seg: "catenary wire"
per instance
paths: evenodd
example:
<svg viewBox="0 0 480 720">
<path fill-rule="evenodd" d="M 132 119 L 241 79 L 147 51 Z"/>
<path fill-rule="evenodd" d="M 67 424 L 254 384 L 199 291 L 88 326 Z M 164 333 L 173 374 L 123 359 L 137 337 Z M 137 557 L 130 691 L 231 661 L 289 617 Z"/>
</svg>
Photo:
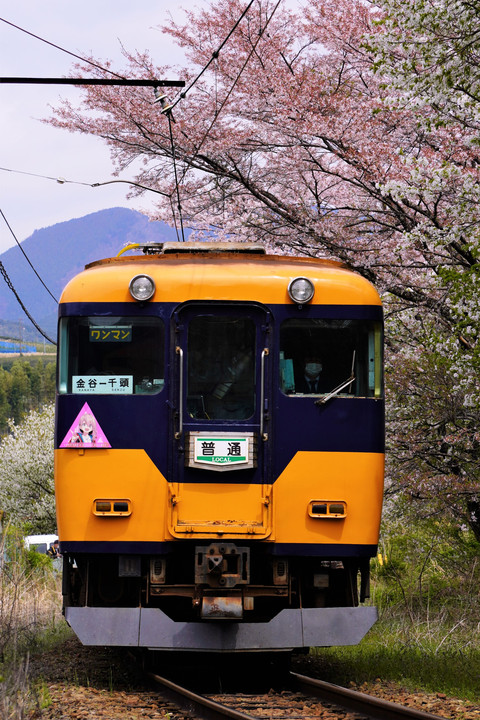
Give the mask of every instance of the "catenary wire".
<svg viewBox="0 0 480 720">
<path fill-rule="evenodd" d="M 120 79 L 125 79 L 124 77 L 89 60 L 60 46 L 41 37 L 5 19 L 0 17 L 0 21 L 32 37 L 71 56 L 96 68 L 104 72 L 106 72 Z"/>
<path fill-rule="evenodd" d="M 2 171 L 25 175 L 53 181 L 60 185 L 67 184 L 74 184 L 94 188 L 110 184 L 123 183 L 148 191 L 156 193 L 164 196 L 170 198 L 170 194 L 161 191 L 136 182 L 131 180 L 119 179 L 93 183 L 71 180 L 61 177 L 54 177 L 41 174 L 18 170 L 4 167 L 0 167 L 0 171 Z"/>
<path fill-rule="evenodd" d="M 74 182 L 62 179 L 64 178 L 56 178 L 40 174 L 24 171 L 12 169 L 10 168 L 0 167 L 0 171 L 4 171 L 19 174 L 55 181 L 61 184 L 64 182 Z M 75 183 L 78 184 L 87 185 L 87 183 Z"/>
<path fill-rule="evenodd" d="M 177 200 L 177 205 L 181 228 L 182 240 L 184 241 L 184 233 L 182 212 L 180 199 L 178 178 L 177 173 L 175 149 L 172 128 L 172 121 L 171 110 L 189 91 L 198 81 L 211 64 L 216 58 L 253 4 L 254 0 L 251 0 L 231 29 L 224 40 L 213 54 L 209 61 L 187 88 L 172 104 L 168 109 L 168 119 L 174 169 Z M 4 18 L 0 18 L 0 21 L 20 31 L 65 53 L 102 71 L 123 79 L 122 76 L 95 63 L 87 59 L 37 35 L 9 21 Z M 201 144 L 203 144 L 214 121 L 204 137 Z M 174 214 L 174 221 L 178 237 L 178 231 Z M 200 151 L 197 149 L 196 154 Z"/>
<path fill-rule="evenodd" d="M 184 241 L 184 233 L 182 212 L 179 189 L 179 183 L 177 174 L 175 148 L 172 127 L 172 112 L 173 108 L 187 93 L 208 68 L 212 61 L 218 58 L 220 52 L 254 2 L 252 0 L 243 12 L 241 16 L 217 50 L 213 53 L 211 58 L 194 80 L 178 99 L 163 109 L 163 113 L 167 116 L 169 123 L 169 128 L 174 169 L 178 209 L 181 227 L 182 239 Z M 264 26 L 259 32 L 258 37 L 245 61 L 237 75 L 232 86 L 220 106 L 197 148 L 193 156 L 189 161 L 182 175 L 182 182 L 208 136 L 219 114 L 228 100 L 253 54 L 256 50 L 258 44 L 280 4 L 281 0 L 278 1 Z M 175 227 L 178 239 L 178 231 L 174 212 L 173 214 Z"/>
<path fill-rule="evenodd" d="M 182 212 L 179 189 L 178 175 L 177 172 L 176 158 L 175 147 L 172 129 L 172 119 L 169 113 L 167 116 L 169 126 L 169 130 L 173 163 L 175 182 L 177 201 L 177 206 L 179 214 L 180 224 L 181 229 L 182 241 L 183 243 L 185 241 L 184 232 Z M 173 213 L 175 226 L 177 233 L 177 239 L 178 237 L 178 233 L 175 216 L 175 213 Z"/>
<path fill-rule="evenodd" d="M 2 262 L 0 260 L 0 272 L 9 288 L 14 294 L 23 311 L 33 325 L 42 336 L 49 342 L 53 345 L 56 345 L 56 342 L 46 334 L 36 322 L 30 314 L 21 300 L 10 279 Z"/>
<path fill-rule="evenodd" d="M 17 245 L 42 285 L 52 298 L 54 302 L 58 304 L 58 300 L 52 293 L 47 286 L 28 257 L 17 238 L 4 213 L 0 207 L 0 213 L 7 227 L 14 239 Z"/>
<path fill-rule="evenodd" d="M 212 62 L 218 58 L 220 52 L 228 41 L 252 5 L 255 0 L 251 0 L 225 38 L 206 64 L 186 89 L 170 104 L 163 108 L 162 112 L 166 115 L 168 120 L 173 164 L 174 170 L 177 204 L 181 229 L 182 241 L 185 241 L 182 211 L 180 197 L 178 176 L 177 171 L 175 147 L 172 126 L 173 117 L 172 110 L 187 94 L 206 71 Z M 218 114 L 217 112 L 215 117 L 195 153 L 194 158 L 198 155 L 199 149 L 205 140 L 213 125 Z M 239 78 L 241 73 L 248 62 L 252 53 L 250 53 L 235 82 L 232 90 Z M 173 211 L 173 217 L 178 241 L 179 237 L 175 213 Z M 279 5 L 281 0 L 279 1 L 267 23 L 267 25 Z M 185 178 L 186 170 L 182 175 L 182 180 Z M 265 27 L 260 34 L 259 39 L 263 34 Z M 220 109 L 221 110 L 226 101 L 226 98 Z M 163 99 L 157 97 L 157 101 Z M 258 39 L 254 47 L 258 44 Z"/>
<path fill-rule="evenodd" d="M 198 81 L 214 60 L 216 60 L 220 52 L 238 26 L 245 15 L 253 4 L 254 0 L 251 0 L 243 12 L 217 50 L 213 52 L 211 58 L 186 89 L 181 92 L 177 98 L 173 100 L 169 108 L 170 112 L 187 94 Z"/>
<path fill-rule="evenodd" d="M 186 81 L 152 78 L 148 79 L 142 78 L 92 78 L 82 77 L 78 78 L 70 77 L 22 77 L 18 76 L 10 77 L 2 77 L 0 79 L 0 84 L 9 84 L 56 85 L 112 86 L 133 87 L 152 87 L 156 88 L 160 86 L 173 87 L 184 87 Z"/>
<path fill-rule="evenodd" d="M 278 1 L 264 26 L 259 32 L 258 37 L 246 59 L 239 71 L 232 85 L 227 94 L 221 103 L 219 108 L 216 112 L 211 122 L 194 153 L 193 157 L 188 162 L 188 166 L 191 166 L 200 151 L 220 113 L 227 102 L 252 56 L 255 52 L 257 46 L 264 34 L 277 9 L 281 3 L 281 0 Z M 188 171 L 188 167 L 187 166 L 182 177 L 182 181 L 184 180 L 185 176 Z"/>
</svg>

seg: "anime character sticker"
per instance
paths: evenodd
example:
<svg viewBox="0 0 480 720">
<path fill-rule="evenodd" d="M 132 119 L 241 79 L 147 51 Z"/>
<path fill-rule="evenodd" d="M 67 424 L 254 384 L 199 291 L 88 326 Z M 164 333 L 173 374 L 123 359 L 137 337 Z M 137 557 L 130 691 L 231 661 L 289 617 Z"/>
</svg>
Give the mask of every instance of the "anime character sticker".
<svg viewBox="0 0 480 720">
<path fill-rule="evenodd" d="M 104 434 L 99 424 L 87 403 L 85 403 L 65 437 L 59 448 L 78 448 L 110 448 L 111 446 Z"/>
</svg>

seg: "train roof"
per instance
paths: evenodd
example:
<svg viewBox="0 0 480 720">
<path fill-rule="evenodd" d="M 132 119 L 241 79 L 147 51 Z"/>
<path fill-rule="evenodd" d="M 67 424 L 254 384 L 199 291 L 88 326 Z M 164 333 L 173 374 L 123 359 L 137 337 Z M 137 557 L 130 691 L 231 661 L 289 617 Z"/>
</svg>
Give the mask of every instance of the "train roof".
<svg viewBox="0 0 480 720">
<path fill-rule="evenodd" d="M 166 243 L 149 247 L 143 255 L 121 255 L 92 262 L 68 283 L 62 294 L 60 303 L 99 302 L 135 302 L 129 292 L 130 280 L 137 274 L 148 274 L 155 280 L 156 290 L 152 302 L 183 302 L 191 300 L 254 301 L 269 304 L 291 303 L 287 291 L 290 280 L 300 276 L 309 278 L 315 286 L 315 294 L 311 304 L 370 305 L 382 305 L 379 295 L 371 283 L 339 262 L 316 258 L 265 254 L 263 246 L 244 243 Z"/>
</svg>

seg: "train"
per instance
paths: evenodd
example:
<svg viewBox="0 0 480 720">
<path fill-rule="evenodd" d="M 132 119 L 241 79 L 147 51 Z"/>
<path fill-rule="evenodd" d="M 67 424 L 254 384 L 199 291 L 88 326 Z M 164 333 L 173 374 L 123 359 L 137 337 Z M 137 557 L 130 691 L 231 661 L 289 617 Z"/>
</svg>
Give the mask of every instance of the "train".
<svg viewBox="0 0 480 720">
<path fill-rule="evenodd" d="M 376 556 L 382 507 L 384 462 L 383 315 L 379 293 L 365 278 L 336 261 L 266 253 L 261 243 L 189 241 L 127 246 L 117 256 L 91 262 L 66 285 L 59 302 L 55 453 L 55 488 L 60 551 L 63 558 L 63 607 L 65 618 L 83 644 L 156 650 L 225 653 L 301 651 L 313 646 L 356 645 L 377 620 L 377 609 L 368 603 L 371 558 Z"/>
</svg>

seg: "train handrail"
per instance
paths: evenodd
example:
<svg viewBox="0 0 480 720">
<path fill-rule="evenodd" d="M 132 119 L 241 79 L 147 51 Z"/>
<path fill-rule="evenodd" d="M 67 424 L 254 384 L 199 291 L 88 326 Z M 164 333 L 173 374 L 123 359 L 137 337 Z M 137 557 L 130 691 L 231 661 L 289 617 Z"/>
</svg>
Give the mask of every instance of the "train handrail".
<svg viewBox="0 0 480 720">
<path fill-rule="evenodd" d="M 264 348 L 261 355 L 261 376 L 260 399 L 260 438 L 264 441 L 268 441 L 268 434 L 264 434 L 265 416 L 265 359 L 269 352 L 268 348 Z"/>
<path fill-rule="evenodd" d="M 183 351 L 180 346 L 176 346 L 175 351 L 179 358 L 180 365 L 179 370 L 179 395 L 178 418 L 178 430 L 175 434 L 175 439 L 179 440 L 182 436 L 183 432 L 183 380 L 184 382 L 183 373 Z"/>
</svg>

